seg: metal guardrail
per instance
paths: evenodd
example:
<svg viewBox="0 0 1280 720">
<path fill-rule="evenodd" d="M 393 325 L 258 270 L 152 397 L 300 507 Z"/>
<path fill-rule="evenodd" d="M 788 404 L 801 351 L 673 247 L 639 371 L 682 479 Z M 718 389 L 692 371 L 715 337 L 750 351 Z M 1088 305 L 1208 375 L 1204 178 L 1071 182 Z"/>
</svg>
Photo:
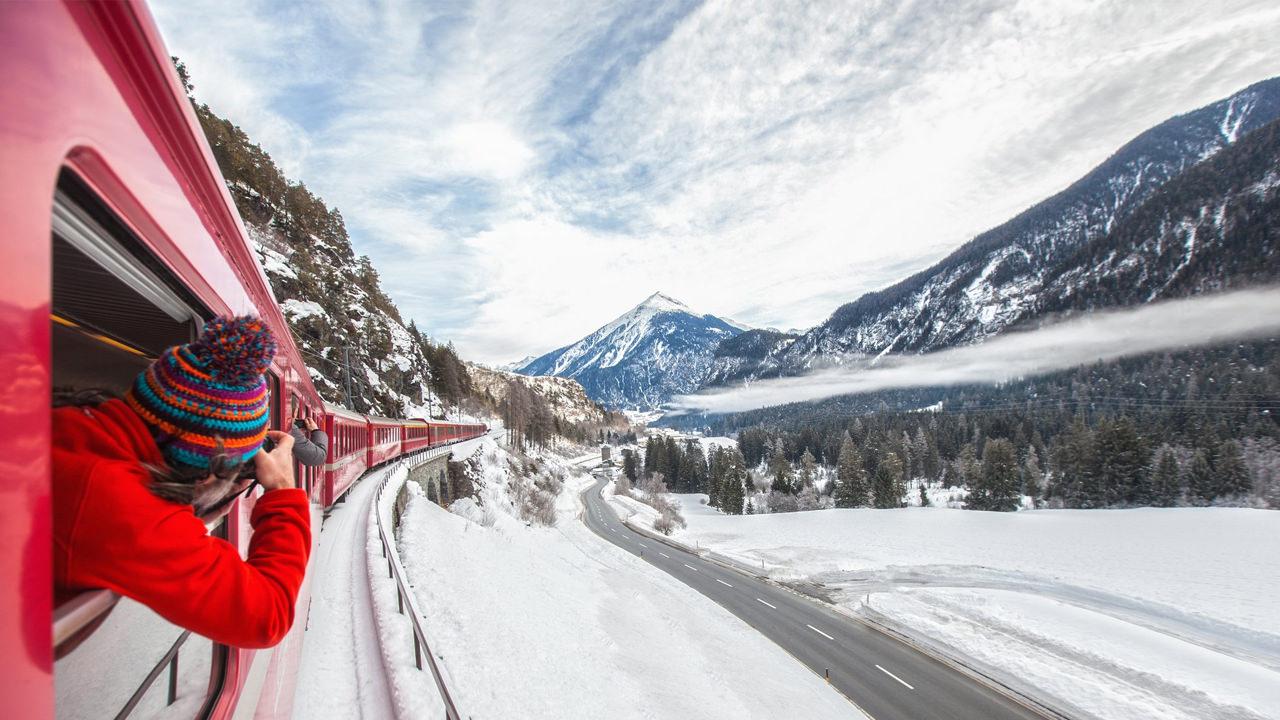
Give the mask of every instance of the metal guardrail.
<svg viewBox="0 0 1280 720">
<path fill-rule="evenodd" d="M 387 562 L 388 577 L 395 580 L 397 588 L 397 599 L 399 612 L 406 615 L 406 604 L 414 638 L 415 665 L 419 670 L 423 669 L 424 657 L 440 694 L 448 720 L 462 720 L 427 640 L 421 624 L 423 615 L 411 590 L 397 552 L 390 520 L 385 517 L 383 495 L 394 473 L 386 473 L 374 498 L 376 519 L 383 555 Z M 442 455 L 448 445 L 423 451 L 414 456 L 406 456 L 398 461 L 399 465 L 418 464 Z"/>
</svg>

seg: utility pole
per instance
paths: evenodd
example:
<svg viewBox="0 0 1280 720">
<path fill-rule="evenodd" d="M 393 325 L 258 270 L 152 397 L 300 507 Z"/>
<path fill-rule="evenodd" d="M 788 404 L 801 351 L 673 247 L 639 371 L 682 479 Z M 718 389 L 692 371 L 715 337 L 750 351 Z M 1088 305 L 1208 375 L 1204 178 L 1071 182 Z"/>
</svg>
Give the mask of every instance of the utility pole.
<svg viewBox="0 0 1280 720">
<path fill-rule="evenodd" d="M 355 410 L 355 406 L 351 386 L 351 375 L 349 357 L 349 346 L 343 346 L 344 358 L 343 368 L 344 370 L 344 385 L 347 404 L 350 409 Z"/>
</svg>

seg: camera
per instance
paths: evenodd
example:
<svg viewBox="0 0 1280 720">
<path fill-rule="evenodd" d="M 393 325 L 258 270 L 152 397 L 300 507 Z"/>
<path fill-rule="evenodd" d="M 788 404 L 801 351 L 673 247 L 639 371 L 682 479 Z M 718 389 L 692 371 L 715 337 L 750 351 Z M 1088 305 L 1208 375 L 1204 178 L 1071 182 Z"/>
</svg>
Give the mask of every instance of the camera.
<svg viewBox="0 0 1280 720">
<path fill-rule="evenodd" d="M 306 430 L 306 421 L 302 418 L 294 418 L 293 424 L 296 428 Z"/>
</svg>

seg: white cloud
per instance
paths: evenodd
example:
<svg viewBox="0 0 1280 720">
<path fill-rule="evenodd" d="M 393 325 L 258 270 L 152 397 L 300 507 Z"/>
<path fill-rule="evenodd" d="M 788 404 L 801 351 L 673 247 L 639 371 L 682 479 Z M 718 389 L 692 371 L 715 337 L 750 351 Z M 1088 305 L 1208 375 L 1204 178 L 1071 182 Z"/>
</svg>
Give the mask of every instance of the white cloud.
<svg viewBox="0 0 1280 720">
<path fill-rule="evenodd" d="M 358 251 L 370 254 L 406 315 L 476 360 L 498 362 L 567 344 L 659 288 L 699 309 L 757 325 L 806 326 L 822 321 L 838 304 L 897 279 L 1075 180 L 1135 134 L 1175 114 L 1190 110 L 1280 71 L 1280 6 L 1262 1 L 1136 3 L 994 0 L 963 4 L 934 0 L 889 4 L 740 2 L 673 3 L 641 8 L 594 3 L 421 3 L 277 5 L 263 1 L 161 0 L 156 13 L 168 43 L 191 67 L 200 97 L 241 125 L 291 172 L 344 212 Z"/>
</svg>

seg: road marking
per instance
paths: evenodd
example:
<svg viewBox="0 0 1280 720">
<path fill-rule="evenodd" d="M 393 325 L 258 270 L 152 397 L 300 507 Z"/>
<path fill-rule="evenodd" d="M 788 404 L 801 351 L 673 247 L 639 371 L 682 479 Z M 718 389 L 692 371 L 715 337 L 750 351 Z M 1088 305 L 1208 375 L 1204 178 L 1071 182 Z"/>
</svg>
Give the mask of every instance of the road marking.
<svg viewBox="0 0 1280 720">
<path fill-rule="evenodd" d="M 697 572 L 697 568 L 694 568 L 693 566 L 686 564 L 684 564 L 684 566 L 696 572 Z"/>
<path fill-rule="evenodd" d="M 716 577 L 716 581 L 728 587 L 732 588 L 734 586 Z"/>
<path fill-rule="evenodd" d="M 835 639 L 831 636 L 811 625 L 807 625 L 807 627 L 817 633 L 830 640 L 834 640 Z"/>
<path fill-rule="evenodd" d="M 914 690 L 914 687 L 881 666 L 876 663 L 875 667 L 891 677 L 892 678 L 909 689 Z"/>
<path fill-rule="evenodd" d="M 613 528 L 609 528 L 610 532 L 616 532 Z"/>
<path fill-rule="evenodd" d="M 756 598 L 758 602 L 762 603 L 763 604 L 772 609 L 778 609 L 773 605 L 759 598 Z"/>
<path fill-rule="evenodd" d="M 647 547 L 643 543 L 639 543 L 640 547 L 644 548 Z"/>
<path fill-rule="evenodd" d="M 659 553 L 662 557 L 670 559 L 670 556 L 660 551 Z"/>
</svg>

